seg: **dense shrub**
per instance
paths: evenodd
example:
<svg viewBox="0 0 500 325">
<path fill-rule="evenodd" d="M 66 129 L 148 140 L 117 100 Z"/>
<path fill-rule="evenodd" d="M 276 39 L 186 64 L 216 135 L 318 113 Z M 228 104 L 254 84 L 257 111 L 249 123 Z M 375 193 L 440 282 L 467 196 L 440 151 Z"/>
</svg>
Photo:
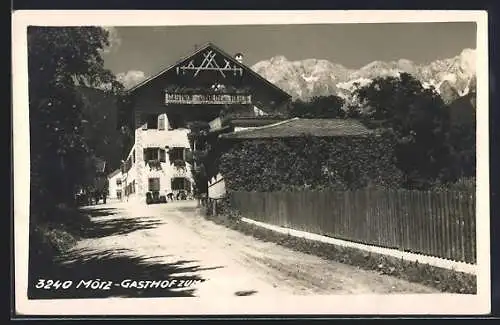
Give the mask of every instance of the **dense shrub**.
<svg viewBox="0 0 500 325">
<path fill-rule="evenodd" d="M 401 173 L 395 166 L 392 153 L 394 143 L 391 137 L 383 134 L 366 137 L 348 137 L 322 138 L 306 136 L 300 138 L 245 141 L 236 145 L 223 155 L 221 159 L 220 169 L 225 178 L 226 186 L 229 191 L 268 191 L 287 190 L 295 188 L 307 188 L 316 189 L 327 188 L 341 190 L 362 188 L 368 186 L 380 186 L 388 188 L 397 188 L 401 182 Z"/>
</svg>

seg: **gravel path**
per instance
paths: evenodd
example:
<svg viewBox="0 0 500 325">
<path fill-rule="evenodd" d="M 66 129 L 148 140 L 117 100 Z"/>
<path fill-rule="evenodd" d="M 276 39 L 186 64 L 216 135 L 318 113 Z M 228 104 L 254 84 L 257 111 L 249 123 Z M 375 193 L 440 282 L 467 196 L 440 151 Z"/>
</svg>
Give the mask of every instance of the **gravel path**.
<svg viewBox="0 0 500 325">
<path fill-rule="evenodd" d="M 194 276 L 206 280 L 190 286 L 193 296 L 215 296 L 281 295 L 356 294 L 418 293 L 438 293 L 435 289 L 412 283 L 389 276 L 380 274 L 296 251 L 268 242 L 264 242 L 207 220 L 198 215 L 195 201 L 183 201 L 173 203 L 136 207 L 126 203 L 112 203 L 88 208 L 97 226 L 95 231 L 77 244 L 73 251 L 77 253 L 74 258 L 76 263 L 87 255 L 100 253 L 115 257 L 128 256 L 130 261 L 125 260 L 116 265 L 115 275 L 119 278 L 120 271 L 133 280 L 134 273 L 126 273 L 125 269 L 130 269 L 130 263 L 142 263 L 142 268 L 136 267 L 132 270 L 141 270 L 147 267 L 149 271 L 161 265 L 179 265 L 174 274 L 149 272 L 156 277 L 164 274 L 164 278 L 186 276 Z M 156 281 L 164 279 L 150 278 Z"/>
</svg>

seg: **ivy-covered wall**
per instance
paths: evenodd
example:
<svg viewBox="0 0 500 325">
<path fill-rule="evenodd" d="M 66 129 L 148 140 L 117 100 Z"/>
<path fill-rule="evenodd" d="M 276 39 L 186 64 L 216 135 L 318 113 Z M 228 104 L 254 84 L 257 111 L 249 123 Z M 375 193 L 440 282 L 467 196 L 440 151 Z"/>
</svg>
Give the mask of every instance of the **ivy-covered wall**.
<svg viewBox="0 0 500 325">
<path fill-rule="evenodd" d="M 402 181 L 402 172 L 395 167 L 393 154 L 394 140 L 390 135 L 383 134 L 366 137 L 345 137 L 323 138 L 305 136 L 298 138 L 248 140 L 236 143 L 220 158 L 220 170 L 225 179 L 227 191 L 267 191 L 290 190 L 302 188 L 318 189 L 325 188 L 340 190 L 357 189 L 369 186 L 380 186 L 386 188 L 399 188 Z"/>
</svg>

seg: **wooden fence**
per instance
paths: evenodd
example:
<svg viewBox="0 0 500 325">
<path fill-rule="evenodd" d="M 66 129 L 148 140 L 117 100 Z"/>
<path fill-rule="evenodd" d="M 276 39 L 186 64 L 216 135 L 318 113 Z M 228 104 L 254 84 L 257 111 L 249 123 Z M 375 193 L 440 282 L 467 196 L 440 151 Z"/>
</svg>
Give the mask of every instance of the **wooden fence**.
<svg viewBox="0 0 500 325">
<path fill-rule="evenodd" d="M 366 244 L 391 248 L 476 264 L 475 203 L 475 194 L 471 192 L 446 191 L 442 192 L 367 189 L 363 190 L 342 192 L 330 191 L 261 192 L 235 192 L 231 194 L 231 204 L 246 217 L 271 224 Z"/>
</svg>

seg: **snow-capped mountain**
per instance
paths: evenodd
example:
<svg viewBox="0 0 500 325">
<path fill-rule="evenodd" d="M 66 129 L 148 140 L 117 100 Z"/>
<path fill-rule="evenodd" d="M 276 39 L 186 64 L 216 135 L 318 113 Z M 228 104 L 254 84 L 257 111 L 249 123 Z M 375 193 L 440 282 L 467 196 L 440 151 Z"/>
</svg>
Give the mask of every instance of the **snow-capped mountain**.
<svg viewBox="0 0 500 325">
<path fill-rule="evenodd" d="M 267 60 L 259 62 L 252 66 L 253 70 L 292 95 L 294 99 L 301 99 L 306 100 L 314 96 L 321 96 L 335 94 L 346 99 L 356 86 L 362 86 L 367 84 L 374 78 L 380 76 L 396 76 L 401 72 L 406 72 L 411 74 L 421 81 L 424 87 L 434 86 L 447 102 L 465 95 L 475 88 L 476 62 L 476 49 L 464 49 L 460 54 L 452 58 L 434 61 L 426 65 L 420 65 L 405 59 L 387 62 L 375 61 L 366 65 L 359 69 L 349 69 L 339 64 L 333 63 L 327 60 L 309 59 L 298 61 L 289 61 L 286 57 L 279 55 Z"/>
</svg>

